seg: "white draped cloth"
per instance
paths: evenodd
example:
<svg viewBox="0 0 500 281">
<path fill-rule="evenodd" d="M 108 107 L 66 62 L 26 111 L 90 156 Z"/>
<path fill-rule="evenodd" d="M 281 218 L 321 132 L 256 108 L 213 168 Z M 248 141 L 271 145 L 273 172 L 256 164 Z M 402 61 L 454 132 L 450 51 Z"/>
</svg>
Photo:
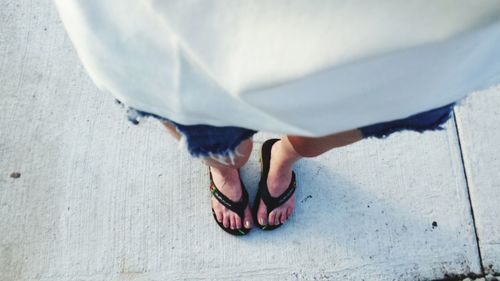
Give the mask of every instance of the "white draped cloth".
<svg viewBox="0 0 500 281">
<path fill-rule="evenodd" d="M 111 94 L 128 106 L 164 117 L 185 125 L 204 124 L 219 126 L 235 126 L 271 132 L 313 136 L 321 136 L 380 122 L 398 119 L 457 101 L 473 91 L 500 83 L 500 0 L 349 0 L 55 0 L 60 16 L 82 62 L 93 80 L 100 89 Z"/>
</svg>

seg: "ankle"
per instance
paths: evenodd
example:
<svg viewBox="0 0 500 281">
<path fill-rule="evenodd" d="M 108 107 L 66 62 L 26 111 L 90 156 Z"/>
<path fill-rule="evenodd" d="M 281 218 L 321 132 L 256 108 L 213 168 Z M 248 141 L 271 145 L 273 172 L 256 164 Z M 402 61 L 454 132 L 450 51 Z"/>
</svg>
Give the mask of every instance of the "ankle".
<svg viewBox="0 0 500 281">
<path fill-rule="evenodd" d="M 273 170 L 282 171 L 291 171 L 294 163 L 298 161 L 301 157 L 292 150 L 291 152 L 286 143 L 283 139 L 274 144 L 271 149 L 271 158 Z"/>
<path fill-rule="evenodd" d="M 233 174 L 235 172 L 237 172 L 237 169 L 233 167 L 229 166 L 218 165 L 218 166 L 211 165 L 209 168 L 212 174 L 215 174 L 219 176 L 226 177 Z"/>
<path fill-rule="evenodd" d="M 209 166 L 215 184 L 219 190 L 224 190 L 229 191 L 233 190 L 235 191 L 240 190 L 239 185 L 239 174 L 237 169 L 233 168 L 223 168 L 221 169 L 217 167 Z"/>
</svg>

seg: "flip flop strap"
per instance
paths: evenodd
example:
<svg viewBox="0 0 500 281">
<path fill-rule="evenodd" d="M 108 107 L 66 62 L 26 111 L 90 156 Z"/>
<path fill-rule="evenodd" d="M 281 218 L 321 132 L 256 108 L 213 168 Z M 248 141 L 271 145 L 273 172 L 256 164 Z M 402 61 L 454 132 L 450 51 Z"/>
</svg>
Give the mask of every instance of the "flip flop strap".
<svg viewBox="0 0 500 281">
<path fill-rule="evenodd" d="M 219 202 L 224 206 L 237 214 L 242 218 L 244 217 L 244 212 L 248 204 L 249 197 L 247 192 L 242 182 L 240 181 L 241 182 L 242 192 L 242 198 L 237 202 L 235 202 L 230 199 L 221 192 L 218 189 L 212 179 L 211 174 L 210 176 L 211 182 L 210 189 L 212 194 L 216 199 Z"/>
<path fill-rule="evenodd" d="M 277 197 L 273 197 L 271 196 L 267 187 L 267 183 L 265 182 L 259 182 L 260 187 L 259 188 L 260 197 L 261 197 L 267 207 L 268 213 L 272 211 L 274 209 L 282 205 L 283 204 L 294 194 L 296 187 L 295 173 L 292 170 L 292 176 L 291 181 L 288 187 L 282 194 Z"/>
</svg>

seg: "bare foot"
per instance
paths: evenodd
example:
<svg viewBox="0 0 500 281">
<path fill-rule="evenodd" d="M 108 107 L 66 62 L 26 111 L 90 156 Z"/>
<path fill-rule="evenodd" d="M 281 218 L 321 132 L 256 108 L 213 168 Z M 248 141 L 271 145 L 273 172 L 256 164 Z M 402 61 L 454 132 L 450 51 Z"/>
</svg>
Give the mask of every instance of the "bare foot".
<svg viewBox="0 0 500 281">
<path fill-rule="evenodd" d="M 213 180 L 218 190 L 232 201 L 237 202 L 241 199 L 243 193 L 240 181 L 238 170 L 233 168 L 227 168 L 221 169 L 214 167 L 210 167 L 210 172 L 211 170 Z M 243 222 L 241 219 L 236 213 L 230 210 L 220 203 L 216 198 L 212 197 L 212 207 L 214 210 L 217 220 L 223 224 L 225 228 L 235 229 L 239 229 L 243 227 L 247 229 L 251 229 L 253 222 L 251 212 L 249 206 L 245 210 Z"/>
<path fill-rule="evenodd" d="M 283 161 L 287 158 L 285 152 L 282 148 L 282 141 L 280 140 L 273 144 L 271 151 L 270 169 L 268 174 L 267 183 L 269 192 L 272 197 L 278 197 L 288 188 L 292 177 L 292 171 L 293 161 Z M 293 194 L 286 202 L 269 213 L 267 217 L 267 208 L 262 198 L 257 212 L 257 217 L 260 225 L 277 225 L 285 223 L 292 213 L 295 201 L 295 194 Z"/>
</svg>

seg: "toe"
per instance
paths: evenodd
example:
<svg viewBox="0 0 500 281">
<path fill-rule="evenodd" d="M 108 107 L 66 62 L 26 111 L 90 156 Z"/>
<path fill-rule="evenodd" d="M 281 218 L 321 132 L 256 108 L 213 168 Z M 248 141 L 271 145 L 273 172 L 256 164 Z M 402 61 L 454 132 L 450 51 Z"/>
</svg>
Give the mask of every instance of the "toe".
<svg viewBox="0 0 500 281">
<path fill-rule="evenodd" d="M 293 208 L 288 208 L 287 211 L 286 215 L 287 219 L 292 215 Z"/>
<path fill-rule="evenodd" d="M 223 222 L 223 216 L 221 211 L 219 210 L 215 210 L 214 208 L 214 211 L 217 221 L 221 223 Z"/>
<path fill-rule="evenodd" d="M 253 222 L 252 221 L 252 215 L 251 211 L 249 207 L 247 207 L 245 211 L 244 217 L 244 221 L 243 224 L 246 229 L 251 229 L 252 227 Z"/>
<path fill-rule="evenodd" d="M 259 208 L 257 212 L 257 216 L 259 224 L 263 226 L 268 224 L 267 210 L 265 205 L 261 199 L 260 205 L 259 203 Z"/>
<path fill-rule="evenodd" d="M 229 228 L 230 226 L 230 218 L 229 214 L 224 213 L 223 216 L 223 225 L 225 228 Z"/>
<path fill-rule="evenodd" d="M 281 224 L 282 210 L 280 209 L 281 210 L 277 210 L 275 218 L 275 225 L 277 225 Z"/>
<path fill-rule="evenodd" d="M 235 213 L 234 217 L 235 225 L 235 229 L 240 229 L 242 225 L 241 220 L 241 218 L 237 215 Z"/>
<path fill-rule="evenodd" d="M 234 230 L 235 228 L 236 230 L 236 225 L 235 214 L 232 213 L 229 215 L 230 219 L 230 228 Z"/>
<path fill-rule="evenodd" d="M 285 222 L 287 219 L 287 210 L 283 210 L 281 214 L 280 221 L 281 224 L 285 223 Z"/>
<path fill-rule="evenodd" d="M 276 217 L 276 211 L 278 210 L 274 210 L 270 212 L 269 217 L 269 224 L 272 225 L 276 225 L 275 221 Z"/>
</svg>

